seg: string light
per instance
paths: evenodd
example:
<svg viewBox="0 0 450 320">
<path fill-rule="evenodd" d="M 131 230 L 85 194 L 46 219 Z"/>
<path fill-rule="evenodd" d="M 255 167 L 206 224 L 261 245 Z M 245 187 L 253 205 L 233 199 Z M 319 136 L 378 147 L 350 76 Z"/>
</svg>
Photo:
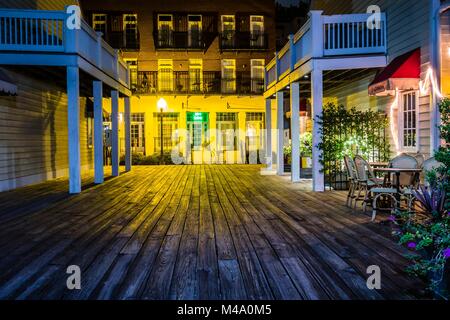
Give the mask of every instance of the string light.
<svg viewBox="0 0 450 320">
<path fill-rule="evenodd" d="M 438 85 L 437 86 L 437 81 L 434 74 L 433 69 L 429 67 L 426 74 L 425 80 L 421 80 L 419 83 L 420 94 L 423 96 L 428 94 L 430 88 L 431 86 L 434 92 L 439 98 L 443 98 L 443 96 Z"/>
<path fill-rule="evenodd" d="M 394 125 L 395 121 L 394 120 L 394 109 L 398 109 L 399 96 L 399 92 L 398 88 L 396 88 L 395 93 L 395 98 L 393 102 L 390 107 L 390 129 L 392 138 L 393 138 L 397 153 L 399 150 L 399 143 L 398 132 L 394 132 L 396 131 L 396 127 Z"/>
</svg>

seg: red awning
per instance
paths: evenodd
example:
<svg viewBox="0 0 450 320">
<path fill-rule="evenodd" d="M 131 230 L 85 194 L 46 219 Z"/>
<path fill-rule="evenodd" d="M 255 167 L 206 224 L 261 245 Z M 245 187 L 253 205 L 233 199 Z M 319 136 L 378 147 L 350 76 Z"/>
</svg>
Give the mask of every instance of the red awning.
<svg viewBox="0 0 450 320">
<path fill-rule="evenodd" d="M 377 74 L 375 78 L 369 86 L 369 95 L 373 96 L 378 95 L 376 96 L 394 95 L 396 89 L 401 90 L 419 90 L 420 70 L 420 48 L 419 48 L 395 58 L 390 64 Z"/>
</svg>

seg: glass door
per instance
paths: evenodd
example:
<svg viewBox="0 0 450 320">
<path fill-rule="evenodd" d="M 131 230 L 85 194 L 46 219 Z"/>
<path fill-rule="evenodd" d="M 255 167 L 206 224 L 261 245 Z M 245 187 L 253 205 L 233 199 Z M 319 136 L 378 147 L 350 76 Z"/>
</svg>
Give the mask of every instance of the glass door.
<svg viewBox="0 0 450 320">
<path fill-rule="evenodd" d="M 188 15 L 188 46 L 191 48 L 201 48 L 202 46 L 202 16 L 200 15 Z"/>
</svg>

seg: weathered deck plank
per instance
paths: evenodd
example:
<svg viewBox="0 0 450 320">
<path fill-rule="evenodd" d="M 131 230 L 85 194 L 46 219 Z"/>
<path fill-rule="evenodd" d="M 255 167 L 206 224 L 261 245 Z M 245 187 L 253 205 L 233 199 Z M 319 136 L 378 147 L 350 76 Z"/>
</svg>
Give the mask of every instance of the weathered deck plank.
<svg viewBox="0 0 450 320">
<path fill-rule="evenodd" d="M 84 178 L 84 191 L 79 196 L 68 196 L 65 192 L 68 181 L 61 179 L 0 194 L 0 298 L 7 299 L 355 299 L 408 299 L 424 285 L 402 272 L 407 262 L 403 255 L 406 251 L 391 239 L 386 226 L 370 223 L 370 217 L 345 207 L 345 193 L 339 192 L 318 194 L 302 191 L 278 177 L 260 176 L 260 166 L 231 165 L 221 166 L 191 166 L 135 167 L 132 172 L 108 180 L 102 185 L 93 186 L 91 177 Z M 69 291 L 65 286 L 67 277 L 66 268 L 70 265 L 79 265 L 82 271 L 82 291 Z M 382 290 L 372 291 L 366 287 L 366 268 L 374 263 L 382 268 Z"/>
</svg>

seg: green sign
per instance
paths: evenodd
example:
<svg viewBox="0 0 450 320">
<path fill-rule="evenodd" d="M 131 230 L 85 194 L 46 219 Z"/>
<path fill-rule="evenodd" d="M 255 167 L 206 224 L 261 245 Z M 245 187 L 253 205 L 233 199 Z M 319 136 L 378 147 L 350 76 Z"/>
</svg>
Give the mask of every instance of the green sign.
<svg viewBox="0 0 450 320">
<path fill-rule="evenodd" d="M 208 122 L 208 119 L 209 113 L 201 112 L 188 112 L 187 115 L 187 121 L 190 122 Z"/>
</svg>

